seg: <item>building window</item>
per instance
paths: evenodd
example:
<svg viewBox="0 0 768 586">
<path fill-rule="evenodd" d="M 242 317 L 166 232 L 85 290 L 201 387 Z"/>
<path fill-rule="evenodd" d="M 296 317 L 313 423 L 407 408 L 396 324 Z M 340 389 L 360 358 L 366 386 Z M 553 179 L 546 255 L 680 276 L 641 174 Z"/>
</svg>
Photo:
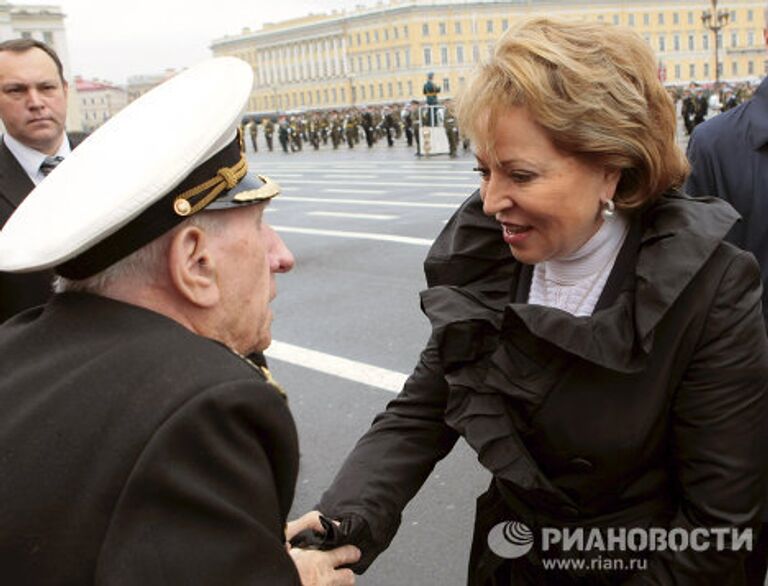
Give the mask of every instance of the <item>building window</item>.
<svg viewBox="0 0 768 586">
<path fill-rule="evenodd" d="M 425 47 L 423 50 L 423 61 L 424 65 L 431 65 L 432 61 L 432 52 L 430 47 Z"/>
<path fill-rule="evenodd" d="M 691 51 L 695 50 L 695 37 L 693 34 L 689 34 L 688 37 L 688 50 Z"/>
<path fill-rule="evenodd" d="M 694 13 L 691 11 L 690 10 L 687 14 L 687 22 L 690 26 L 691 25 L 694 23 Z"/>
<path fill-rule="evenodd" d="M 446 24 L 445 22 L 440 22 L 438 26 L 439 26 L 439 34 L 442 35 L 447 35 Z"/>
<path fill-rule="evenodd" d="M 709 48 L 709 37 L 708 33 L 704 33 L 702 36 L 702 50 L 707 51 Z"/>
<path fill-rule="evenodd" d="M 679 80 L 681 77 L 681 66 L 678 64 L 677 63 L 674 67 L 675 77 L 676 80 Z"/>
<path fill-rule="evenodd" d="M 374 41 L 378 43 L 379 41 L 379 34 L 378 30 L 375 30 L 374 33 Z"/>
<path fill-rule="evenodd" d="M 650 16 L 648 13 L 644 13 L 646 14 L 643 14 L 643 23 L 646 27 L 647 26 L 650 24 Z"/>
<path fill-rule="evenodd" d="M 448 78 L 444 78 L 442 84 L 442 89 L 447 93 L 451 92 L 450 83 L 450 79 Z"/>
<path fill-rule="evenodd" d="M 737 19 L 737 13 L 735 10 L 731 10 L 730 15 L 730 22 L 732 23 L 736 23 Z"/>
<path fill-rule="evenodd" d="M 456 60 L 458 64 L 463 64 L 464 62 L 464 47 L 462 46 L 457 46 L 456 49 Z"/>
<path fill-rule="evenodd" d="M 384 29 L 383 32 L 384 36 L 384 40 L 387 41 L 389 40 L 389 34 L 388 29 Z"/>
<path fill-rule="evenodd" d="M 754 35 L 754 31 L 748 31 L 747 36 L 747 46 L 750 48 L 754 47 L 755 39 Z"/>
<path fill-rule="evenodd" d="M 750 61 L 752 60 L 748 61 L 748 75 L 753 75 L 754 73 L 754 61 Z"/>
<path fill-rule="evenodd" d="M 628 17 L 628 22 L 629 26 L 634 26 L 635 24 L 635 15 L 633 14 L 629 14 Z"/>
<path fill-rule="evenodd" d="M 411 61 L 410 48 L 406 48 L 405 51 L 405 67 L 407 68 L 411 66 Z"/>
<path fill-rule="evenodd" d="M 754 14 L 753 10 L 749 9 L 747 13 L 747 19 L 749 22 L 753 22 L 754 18 Z"/>
<path fill-rule="evenodd" d="M 658 23 L 659 25 L 663 25 L 665 23 L 664 14 L 665 13 L 662 12 L 658 13 Z"/>
<path fill-rule="evenodd" d="M 377 53 L 376 56 L 376 60 L 377 70 L 381 71 L 382 67 L 381 54 Z"/>
<path fill-rule="evenodd" d="M 723 74 L 723 65 L 725 65 L 721 62 L 722 63 L 718 63 L 717 72 L 718 72 L 718 76 L 722 76 Z"/>
<path fill-rule="evenodd" d="M 678 52 L 679 50 L 680 52 L 680 38 L 679 34 L 675 34 L 673 37 L 673 43 L 674 51 Z"/>
<path fill-rule="evenodd" d="M 379 88 L 379 97 L 382 98 L 384 97 L 384 87 L 383 83 L 379 83 L 378 90 Z"/>
<path fill-rule="evenodd" d="M 403 85 L 402 81 L 398 81 L 397 84 L 398 92 L 398 96 L 403 96 Z"/>
<path fill-rule="evenodd" d="M 371 41 L 370 36 L 370 32 L 367 31 L 365 32 L 366 44 L 370 44 Z"/>
<path fill-rule="evenodd" d="M 393 27 L 393 35 L 395 39 L 398 39 L 399 37 L 399 30 L 397 27 Z"/>
<path fill-rule="evenodd" d="M 717 36 L 716 41 L 718 47 L 724 47 L 723 39 L 723 35 L 722 32 L 718 32 L 716 36 Z"/>
<path fill-rule="evenodd" d="M 441 55 L 441 64 L 446 65 L 449 63 L 448 47 L 441 47 L 440 51 Z"/>
<path fill-rule="evenodd" d="M 493 33 L 493 20 L 487 20 L 486 23 L 486 32 L 489 33 Z"/>
<path fill-rule="evenodd" d="M 505 18 L 503 20 L 502 18 L 501 25 L 502 31 L 504 31 L 508 30 L 509 26 L 509 20 Z"/>
<path fill-rule="evenodd" d="M 696 75 L 696 68 L 695 64 L 689 64 L 689 78 L 691 79 L 695 79 Z"/>
<path fill-rule="evenodd" d="M 398 69 L 400 69 L 401 65 L 400 58 L 400 53 L 401 52 L 397 51 L 395 53 L 395 67 Z"/>
<path fill-rule="evenodd" d="M 735 49 L 738 45 L 738 33 L 736 32 L 731 32 L 731 47 Z"/>
<path fill-rule="evenodd" d="M 369 53 L 369 55 L 367 55 L 367 59 L 368 71 L 371 71 L 372 69 L 372 57 Z"/>
<path fill-rule="evenodd" d="M 612 18 L 612 21 L 614 25 L 618 25 L 620 20 L 618 14 L 614 14 Z"/>
<path fill-rule="evenodd" d="M 370 98 L 372 99 L 375 97 L 375 93 L 374 84 L 369 84 Z"/>
<path fill-rule="evenodd" d="M 364 100 L 366 99 L 366 95 L 365 86 L 362 86 L 361 84 L 360 89 L 361 99 Z"/>
<path fill-rule="evenodd" d="M 49 31 L 45 31 L 43 32 L 44 42 L 49 46 L 53 47 L 53 33 Z"/>
<path fill-rule="evenodd" d="M 403 28 L 403 35 L 406 39 L 408 37 L 409 33 L 408 25 L 404 25 Z"/>
<path fill-rule="evenodd" d="M 734 61 L 732 63 L 732 69 L 731 74 L 735 76 L 738 75 L 738 62 Z"/>
<path fill-rule="evenodd" d="M 428 23 L 424 23 L 422 26 L 422 35 L 424 36 L 428 36 L 429 34 L 429 25 Z"/>
<path fill-rule="evenodd" d="M 389 70 L 391 70 L 392 66 L 391 55 L 388 51 L 385 55 L 386 67 Z"/>
<path fill-rule="evenodd" d="M 356 36 L 357 38 L 357 44 L 359 47 L 362 43 L 361 42 L 361 34 L 359 33 L 358 32 Z"/>
<path fill-rule="evenodd" d="M 709 72 L 710 68 L 709 63 L 705 63 L 703 66 L 703 76 L 704 78 L 708 78 L 709 76 Z"/>
<path fill-rule="evenodd" d="M 325 103 L 327 104 L 330 100 L 329 99 L 329 90 L 327 89 L 325 89 L 323 93 Z"/>
<path fill-rule="evenodd" d="M 456 21 L 454 24 L 454 29 L 456 34 L 461 34 L 462 32 L 462 25 L 461 21 Z"/>
<path fill-rule="evenodd" d="M 338 89 L 334 88 L 332 90 L 332 99 L 334 103 L 337 103 L 337 96 L 338 98 L 337 90 Z"/>
<path fill-rule="evenodd" d="M 388 97 L 393 97 L 393 86 L 392 82 L 389 82 L 387 86 L 388 92 Z"/>
<path fill-rule="evenodd" d="M 678 12 L 674 12 L 673 15 L 673 24 L 675 25 L 679 24 L 679 14 Z"/>
<path fill-rule="evenodd" d="M 412 96 L 414 95 L 413 88 L 413 83 L 410 79 L 407 83 L 408 91 L 408 95 Z"/>
<path fill-rule="evenodd" d="M 358 71 L 361 72 L 363 71 L 363 60 L 362 56 L 359 56 L 358 59 Z"/>
<path fill-rule="evenodd" d="M 31 39 L 32 37 L 31 33 L 27 31 L 25 31 L 21 33 L 21 37 L 25 39 Z"/>
<path fill-rule="evenodd" d="M 480 50 L 478 45 L 473 45 L 473 51 L 472 49 L 473 57 L 473 62 L 477 64 L 480 60 Z"/>
<path fill-rule="evenodd" d="M 660 35 L 658 41 L 659 51 L 663 53 L 666 49 L 665 35 Z"/>
<path fill-rule="evenodd" d="M 340 91 L 340 100 L 342 103 L 346 102 L 346 95 L 345 88 L 341 88 Z M 354 88 L 350 88 L 352 89 L 352 92 L 354 92 Z"/>
</svg>

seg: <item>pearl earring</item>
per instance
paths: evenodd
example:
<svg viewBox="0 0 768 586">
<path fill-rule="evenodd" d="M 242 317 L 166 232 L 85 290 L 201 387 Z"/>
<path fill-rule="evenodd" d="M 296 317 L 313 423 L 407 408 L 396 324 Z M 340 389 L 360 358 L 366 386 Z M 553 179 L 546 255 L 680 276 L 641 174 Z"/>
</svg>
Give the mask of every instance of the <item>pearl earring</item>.
<svg viewBox="0 0 768 586">
<path fill-rule="evenodd" d="M 603 202 L 601 213 L 604 220 L 611 220 L 615 215 L 615 206 L 614 201 L 610 199 Z"/>
</svg>

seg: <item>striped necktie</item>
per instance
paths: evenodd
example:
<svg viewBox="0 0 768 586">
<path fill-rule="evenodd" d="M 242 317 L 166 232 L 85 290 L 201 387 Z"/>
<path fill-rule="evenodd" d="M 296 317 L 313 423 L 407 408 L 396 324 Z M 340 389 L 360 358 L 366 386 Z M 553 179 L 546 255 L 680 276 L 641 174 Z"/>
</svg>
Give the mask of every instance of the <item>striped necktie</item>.
<svg viewBox="0 0 768 586">
<path fill-rule="evenodd" d="M 39 168 L 40 172 L 44 175 L 47 176 L 57 165 L 65 159 L 61 156 L 47 156 L 41 164 Z"/>
</svg>

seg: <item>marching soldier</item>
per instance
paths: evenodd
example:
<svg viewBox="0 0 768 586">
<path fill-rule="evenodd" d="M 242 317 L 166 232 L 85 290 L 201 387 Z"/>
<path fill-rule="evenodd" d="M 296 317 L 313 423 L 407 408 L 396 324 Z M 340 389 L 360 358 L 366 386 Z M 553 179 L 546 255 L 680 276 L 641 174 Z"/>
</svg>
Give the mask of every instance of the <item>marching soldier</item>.
<svg viewBox="0 0 768 586">
<path fill-rule="evenodd" d="M 275 125 L 272 119 L 266 117 L 262 119 L 263 131 L 268 148 L 271 153 L 273 150 L 273 138 L 275 127 Z"/>
<path fill-rule="evenodd" d="M 257 123 L 255 118 L 251 118 L 247 126 L 248 126 L 250 136 L 254 152 L 258 152 L 257 140 L 258 132 L 259 125 Z"/>
<path fill-rule="evenodd" d="M 450 157 L 454 159 L 457 155 L 457 150 L 459 139 L 459 132 L 457 122 L 453 110 L 453 104 L 452 100 L 446 100 L 444 105 L 445 107 L 443 114 L 443 124 L 448 140 Z"/>
</svg>

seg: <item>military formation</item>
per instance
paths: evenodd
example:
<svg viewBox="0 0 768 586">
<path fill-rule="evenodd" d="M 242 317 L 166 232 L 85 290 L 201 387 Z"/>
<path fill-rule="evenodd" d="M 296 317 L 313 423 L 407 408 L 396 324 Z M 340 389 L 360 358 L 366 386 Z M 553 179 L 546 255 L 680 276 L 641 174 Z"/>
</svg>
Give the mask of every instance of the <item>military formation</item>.
<svg viewBox="0 0 768 586">
<path fill-rule="evenodd" d="M 432 110 L 422 110 L 420 119 L 419 108 L 421 104 L 417 99 L 406 103 L 395 103 L 383 105 L 354 107 L 343 109 L 315 110 L 309 112 L 247 115 L 243 120 L 244 135 L 249 137 L 253 152 L 258 152 L 260 142 L 270 151 L 279 149 L 286 153 L 297 153 L 304 150 L 318 150 L 322 148 L 341 149 L 372 148 L 379 143 L 392 147 L 399 141 L 403 141 L 418 152 L 419 144 L 419 130 L 422 124 L 444 127 L 450 148 L 450 156 L 457 156 L 461 144 L 465 150 L 469 150 L 469 141 L 460 135 L 451 100 L 446 100 Z M 277 145 L 274 139 L 277 134 Z"/>
<path fill-rule="evenodd" d="M 710 89 L 692 82 L 688 87 L 672 94 L 674 100 L 681 100 L 680 112 L 687 135 L 690 136 L 694 129 L 712 115 L 732 109 L 751 98 L 754 90 L 752 86 L 746 83 L 731 85 L 724 85 Z"/>
</svg>

